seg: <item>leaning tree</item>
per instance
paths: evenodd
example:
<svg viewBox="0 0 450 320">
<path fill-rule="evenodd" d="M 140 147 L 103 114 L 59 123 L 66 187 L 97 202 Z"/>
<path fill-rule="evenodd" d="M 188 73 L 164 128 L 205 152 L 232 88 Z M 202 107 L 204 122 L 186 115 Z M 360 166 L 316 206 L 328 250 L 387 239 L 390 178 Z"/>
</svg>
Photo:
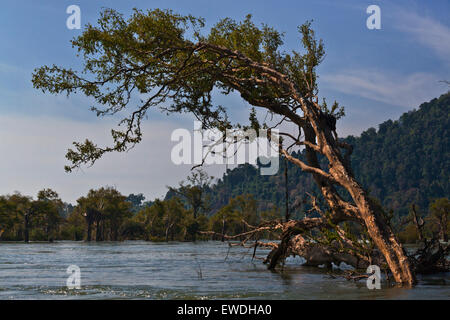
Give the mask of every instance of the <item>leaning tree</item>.
<svg viewBox="0 0 450 320">
<path fill-rule="evenodd" d="M 296 238 L 312 229 L 333 229 L 348 243 L 352 242 L 338 225 L 347 221 L 360 224 L 381 253 L 397 283 L 412 284 L 416 281 L 413 264 L 387 222 L 382 210 L 371 198 L 354 176 L 350 162 L 352 147 L 339 139 L 336 133 L 336 120 L 342 113 L 336 102 L 331 108 L 319 102 L 316 69 L 324 57 L 323 42 L 316 40 L 310 21 L 298 27 L 304 52 L 293 51 L 289 53 L 283 51 L 283 34 L 265 24 L 258 28 L 249 16 L 241 22 L 223 19 L 208 31 L 204 31 L 204 20 L 191 16 L 182 16 L 167 10 L 135 11 L 128 20 L 112 9 L 106 9 L 101 14 L 96 26 L 88 24 L 80 36 L 71 41 L 84 60 L 84 69 L 80 72 L 56 66 L 44 66 L 35 70 L 32 80 L 35 88 L 55 94 L 80 92 L 95 99 L 98 106 L 91 108 L 100 116 L 128 112 L 120 122 L 119 127 L 111 131 L 114 142 L 111 146 L 101 147 L 89 140 L 74 143 L 75 148 L 68 151 L 66 157 L 71 163 L 65 170 L 70 171 L 84 164 L 92 165 L 107 152 L 125 151 L 142 140 L 142 123 L 151 109 L 158 108 L 167 113 L 192 113 L 203 125 L 203 129 L 216 128 L 223 132 L 240 125 L 230 122 L 225 108 L 213 102 L 212 95 L 217 92 L 226 95 L 236 91 L 251 106 L 265 110 L 281 119 L 275 126 L 287 124 L 291 129 L 281 133 L 285 147 L 279 147 L 283 156 L 306 172 L 311 173 L 327 209 L 319 216 L 281 222 L 272 227 L 282 230 L 281 241 L 271 254 L 271 267 L 291 250 Z M 294 146 L 305 148 L 305 157 L 295 157 L 291 151 Z M 313 208 L 322 211 L 316 200 L 312 196 Z M 261 125 L 273 129 L 272 122 Z"/>
</svg>

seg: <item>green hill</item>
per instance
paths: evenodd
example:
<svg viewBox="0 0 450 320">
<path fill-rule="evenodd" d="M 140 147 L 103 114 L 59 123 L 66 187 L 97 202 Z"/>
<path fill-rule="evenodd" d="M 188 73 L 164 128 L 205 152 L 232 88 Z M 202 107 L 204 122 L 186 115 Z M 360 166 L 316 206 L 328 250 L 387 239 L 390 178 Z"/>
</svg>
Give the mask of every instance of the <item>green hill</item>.
<svg viewBox="0 0 450 320">
<path fill-rule="evenodd" d="M 411 203 L 415 203 L 425 209 L 433 198 L 449 197 L 450 138 L 449 131 L 450 92 L 421 105 L 418 109 L 405 113 L 396 121 L 389 120 L 379 125 L 378 130 L 370 128 L 357 137 L 350 136 L 344 139 L 353 145 L 352 165 L 355 175 L 373 197 L 377 197 L 386 208 L 393 209 L 397 216 L 406 214 Z M 226 172 L 210 191 L 211 202 L 216 210 L 226 204 L 231 197 L 246 193 L 253 194 L 263 208 L 275 207 L 284 208 L 284 161 L 280 161 L 280 169 L 278 174 L 273 176 L 263 176 L 259 174 L 258 169 L 250 165 L 242 165 Z M 310 174 L 305 174 L 297 167 L 288 163 L 288 178 L 290 194 L 290 204 L 303 199 L 307 191 L 316 190 Z"/>
</svg>

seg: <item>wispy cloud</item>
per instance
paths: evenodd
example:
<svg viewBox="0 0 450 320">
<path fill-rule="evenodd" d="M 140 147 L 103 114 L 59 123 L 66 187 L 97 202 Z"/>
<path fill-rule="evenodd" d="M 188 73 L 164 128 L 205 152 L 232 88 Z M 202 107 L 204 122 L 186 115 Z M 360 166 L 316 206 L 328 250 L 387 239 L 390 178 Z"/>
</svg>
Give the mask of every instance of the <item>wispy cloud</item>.
<svg viewBox="0 0 450 320">
<path fill-rule="evenodd" d="M 18 73 L 24 74 L 26 71 L 22 68 L 4 63 L 0 62 L 0 75 L 4 74 L 7 75 Z"/>
<path fill-rule="evenodd" d="M 450 27 L 443 24 L 433 18 L 420 15 L 414 12 L 402 10 L 397 10 L 396 28 L 409 34 L 422 45 L 429 48 L 441 59 L 450 66 Z"/>
<path fill-rule="evenodd" d="M 352 68 L 343 69 L 321 76 L 322 84 L 336 91 L 373 100 L 395 106 L 410 108 L 416 107 L 422 103 L 442 94 L 448 87 L 439 81 L 444 79 L 442 73 L 437 74 L 426 69 L 420 69 L 421 65 L 419 61 L 416 65 L 411 65 L 411 71 L 403 72 L 394 68 L 387 69 L 370 67 L 365 68 L 360 65 Z M 417 10 L 405 9 L 405 6 L 391 5 L 387 11 L 390 22 L 404 37 L 427 49 L 432 57 L 437 57 L 436 64 L 445 69 L 450 65 L 450 27 L 426 14 Z"/>
<path fill-rule="evenodd" d="M 145 135 L 143 141 L 128 153 L 120 153 L 108 154 L 93 166 L 70 174 L 65 173 L 63 168 L 66 163 L 65 154 L 68 148 L 72 146 L 72 141 L 81 141 L 88 137 L 103 146 L 111 143 L 109 130 L 116 125 L 113 121 L 91 122 L 72 121 L 64 118 L 52 117 L 30 117 L 14 115 L 0 115 L 0 175 L 1 179 L 0 188 L 0 194 L 8 194 L 17 190 L 28 195 L 36 195 L 39 190 L 46 187 L 52 188 L 59 193 L 63 200 L 73 202 L 79 197 L 87 193 L 89 189 L 108 185 L 117 187 L 123 194 L 136 193 L 144 193 L 148 200 L 165 195 L 167 185 L 174 186 L 188 175 L 192 165 L 174 165 L 171 160 L 171 150 L 175 143 L 170 140 L 172 131 L 180 126 L 175 123 L 167 121 L 146 121 L 143 129 Z M 226 170 L 223 166 L 212 166 L 207 168 L 208 172 L 218 178 Z M 185 129 L 191 129 L 188 124 Z"/>
<path fill-rule="evenodd" d="M 439 82 L 440 79 L 435 75 L 427 73 L 415 73 L 408 75 L 401 75 L 387 72 L 385 73 L 375 70 L 368 70 L 357 69 L 349 71 L 344 71 L 333 74 L 328 74 L 321 77 L 324 84 L 337 91 L 358 96 L 392 105 L 410 108 L 415 107 L 443 93 L 443 87 Z"/>
</svg>

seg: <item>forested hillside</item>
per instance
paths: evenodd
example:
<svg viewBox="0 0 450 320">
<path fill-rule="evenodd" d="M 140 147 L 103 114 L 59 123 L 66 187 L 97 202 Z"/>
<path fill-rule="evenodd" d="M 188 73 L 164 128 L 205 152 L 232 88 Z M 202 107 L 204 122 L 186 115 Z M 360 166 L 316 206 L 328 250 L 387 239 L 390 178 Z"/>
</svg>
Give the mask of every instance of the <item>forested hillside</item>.
<svg viewBox="0 0 450 320">
<path fill-rule="evenodd" d="M 90 190 L 88 194 L 79 198 L 75 206 L 64 203 L 55 191 L 48 189 L 40 190 L 36 199 L 16 193 L 9 195 L 0 196 L 0 240 L 50 241 L 63 239 L 99 241 L 125 239 L 142 239 L 158 241 L 207 239 L 207 236 L 197 234 L 198 230 L 235 234 L 245 231 L 247 226 L 242 223 L 242 219 L 255 226 L 262 219 L 283 218 L 285 211 L 285 160 L 281 160 L 279 173 L 273 176 L 262 176 L 253 165 L 242 165 L 227 172 L 217 183 L 212 184 L 209 176 L 202 171 L 196 171 L 176 188 L 170 188 L 164 201 L 145 202 L 145 197 L 141 194 L 125 196 L 112 187 L 104 187 L 97 190 Z M 416 228 L 405 216 L 413 202 L 420 208 L 419 215 L 426 219 L 425 235 L 429 238 L 438 233 L 445 240 L 450 226 L 443 217 L 448 215 L 449 201 L 449 169 L 450 165 L 448 128 L 449 122 L 450 93 L 421 105 L 418 110 L 403 114 L 398 121 L 387 121 L 381 124 L 378 129 L 370 128 L 358 137 L 347 137 L 346 141 L 354 146 L 352 166 L 357 177 L 373 197 L 378 198 L 387 211 L 394 210 L 396 228 L 403 242 L 413 242 L 417 240 Z M 291 218 L 301 218 L 309 208 L 307 192 L 320 196 L 310 174 L 303 173 L 299 168 L 288 163 L 288 177 L 289 203 Z"/>
<path fill-rule="evenodd" d="M 379 125 L 378 129 L 370 128 L 357 137 L 349 136 L 345 140 L 353 145 L 352 166 L 357 177 L 373 197 L 377 197 L 387 209 L 393 209 L 396 216 L 401 216 L 407 213 L 412 202 L 425 210 L 433 198 L 449 197 L 450 142 L 449 131 L 450 92 L 421 105 L 418 109 L 405 113 L 396 121 L 389 120 Z M 217 209 L 227 204 L 230 198 L 243 194 L 253 194 L 263 208 L 277 207 L 281 209 L 285 207 L 285 198 L 284 161 L 280 161 L 280 169 L 277 176 L 263 176 L 258 173 L 258 169 L 250 165 L 242 165 L 227 172 L 212 188 L 210 194 L 212 207 Z M 299 168 L 288 163 L 288 185 L 290 206 L 294 206 L 306 197 L 304 193 L 315 189 L 311 175 L 303 173 Z M 296 214 L 302 212 L 301 207 Z"/>
</svg>

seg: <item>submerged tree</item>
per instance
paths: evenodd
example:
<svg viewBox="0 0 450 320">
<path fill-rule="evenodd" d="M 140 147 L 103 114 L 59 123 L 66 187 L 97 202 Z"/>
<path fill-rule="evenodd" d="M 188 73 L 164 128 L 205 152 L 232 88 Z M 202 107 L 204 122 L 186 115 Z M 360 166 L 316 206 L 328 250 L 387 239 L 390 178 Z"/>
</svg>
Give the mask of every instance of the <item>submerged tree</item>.
<svg viewBox="0 0 450 320">
<path fill-rule="evenodd" d="M 183 181 L 180 184 L 178 188 L 169 187 L 169 190 L 173 193 L 179 196 L 187 202 L 192 211 L 193 217 L 191 224 L 186 228 L 194 241 L 196 240 L 196 235 L 199 230 L 199 213 L 205 213 L 208 209 L 208 199 L 206 192 L 213 178 L 204 171 L 200 169 L 196 169 L 187 178 L 187 182 Z"/>
<path fill-rule="evenodd" d="M 163 201 L 156 199 L 152 205 L 143 209 L 132 219 L 143 227 L 143 232 L 146 236 L 146 240 L 159 241 L 166 240 L 164 241 L 184 240 L 191 222 L 183 205 L 179 197 L 173 197 Z"/>
<path fill-rule="evenodd" d="M 17 240 L 22 239 L 26 242 L 29 242 L 30 238 L 31 222 L 31 217 L 35 212 L 32 198 L 19 193 L 15 193 L 7 196 L 2 196 L 0 199 L 0 208 L 1 212 L 0 225 L 2 235 L 7 237 L 12 240 Z"/>
<path fill-rule="evenodd" d="M 450 221 L 449 217 L 450 215 L 450 203 L 449 199 L 445 198 L 436 199 L 431 205 L 430 203 L 430 210 L 431 218 L 437 223 L 439 231 L 439 237 L 443 242 L 448 242 L 448 224 Z"/>
<path fill-rule="evenodd" d="M 93 189 L 89 191 L 86 197 L 82 197 L 77 200 L 78 206 L 78 210 L 85 219 L 86 220 L 87 232 L 86 240 L 91 242 L 93 227 L 95 225 L 95 241 L 103 241 L 109 235 L 109 240 L 114 241 L 119 240 L 119 230 L 124 220 L 132 216 L 131 208 L 132 206 L 130 202 L 126 201 L 126 197 L 114 188 L 112 187 L 103 187 L 95 190 Z"/>
<path fill-rule="evenodd" d="M 217 90 L 226 95 L 236 91 L 250 105 L 263 109 L 281 119 L 275 126 L 288 123 L 291 131 L 281 132 L 286 148 L 280 148 L 283 156 L 306 172 L 311 173 L 320 190 L 327 210 L 320 216 L 281 222 L 276 227 L 283 231 L 281 243 L 274 248 L 270 264 L 271 268 L 293 248 L 297 240 L 311 229 L 330 230 L 345 238 L 338 225 L 348 221 L 359 224 L 383 255 L 396 282 L 412 285 L 415 281 L 414 269 L 404 249 L 393 232 L 382 210 L 368 195 L 354 176 L 350 162 L 352 147 L 338 138 L 336 131 L 336 121 L 344 112 L 336 103 L 330 108 L 319 102 L 316 69 L 323 59 L 325 53 L 322 41 L 317 41 L 309 21 L 299 27 L 304 52 L 293 51 L 289 53 L 282 51 L 283 34 L 266 25 L 257 28 L 249 16 L 240 23 L 227 18 L 220 21 L 207 34 L 201 33 L 205 21 L 191 16 L 184 16 L 158 9 L 145 12 L 136 10 L 128 20 L 111 8 L 102 12 L 97 26 L 87 25 L 82 35 L 73 40 L 72 44 L 84 58 L 84 68 L 81 73 L 56 66 L 44 66 L 35 70 L 33 77 L 34 87 L 45 92 L 70 94 L 80 92 L 95 99 L 99 106 L 91 108 L 100 116 L 129 112 L 120 123 L 121 128 L 112 130 L 113 146 L 101 147 L 88 140 L 83 143 L 74 143 L 76 149 L 68 151 L 67 158 L 71 163 L 65 170 L 70 171 L 84 164 L 92 164 L 106 153 L 126 151 L 142 139 L 141 124 L 150 110 L 156 107 L 167 113 L 189 112 L 202 122 L 204 128 L 216 128 L 222 131 L 241 125 L 230 123 L 225 107 L 213 105 L 212 93 Z M 294 146 L 306 148 L 306 159 L 296 158 L 291 152 Z M 269 123 L 262 123 L 260 127 L 275 128 Z M 319 159 L 326 160 L 327 166 L 320 165 Z M 347 193 L 350 201 L 345 200 L 342 193 Z M 253 117 L 252 126 L 258 121 Z"/>
<path fill-rule="evenodd" d="M 58 193 L 50 189 L 44 189 L 39 191 L 37 197 L 37 201 L 34 202 L 34 210 L 37 214 L 39 218 L 39 226 L 43 228 L 46 235 L 46 237 L 49 242 L 53 242 L 59 224 L 62 219 L 60 213 L 63 209 L 64 205 L 62 201 L 59 197 Z"/>
<path fill-rule="evenodd" d="M 220 240 L 224 242 L 226 233 L 237 235 L 247 232 L 253 226 L 257 225 L 259 219 L 257 211 L 257 202 L 252 195 L 247 194 L 245 195 L 240 195 L 234 198 L 230 199 L 229 203 L 216 212 L 211 218 L 210 223 L 211 231 L 201 232 L 205 234 L 211 234 L 215 236 L 219 235 Z"/>
</svg>

